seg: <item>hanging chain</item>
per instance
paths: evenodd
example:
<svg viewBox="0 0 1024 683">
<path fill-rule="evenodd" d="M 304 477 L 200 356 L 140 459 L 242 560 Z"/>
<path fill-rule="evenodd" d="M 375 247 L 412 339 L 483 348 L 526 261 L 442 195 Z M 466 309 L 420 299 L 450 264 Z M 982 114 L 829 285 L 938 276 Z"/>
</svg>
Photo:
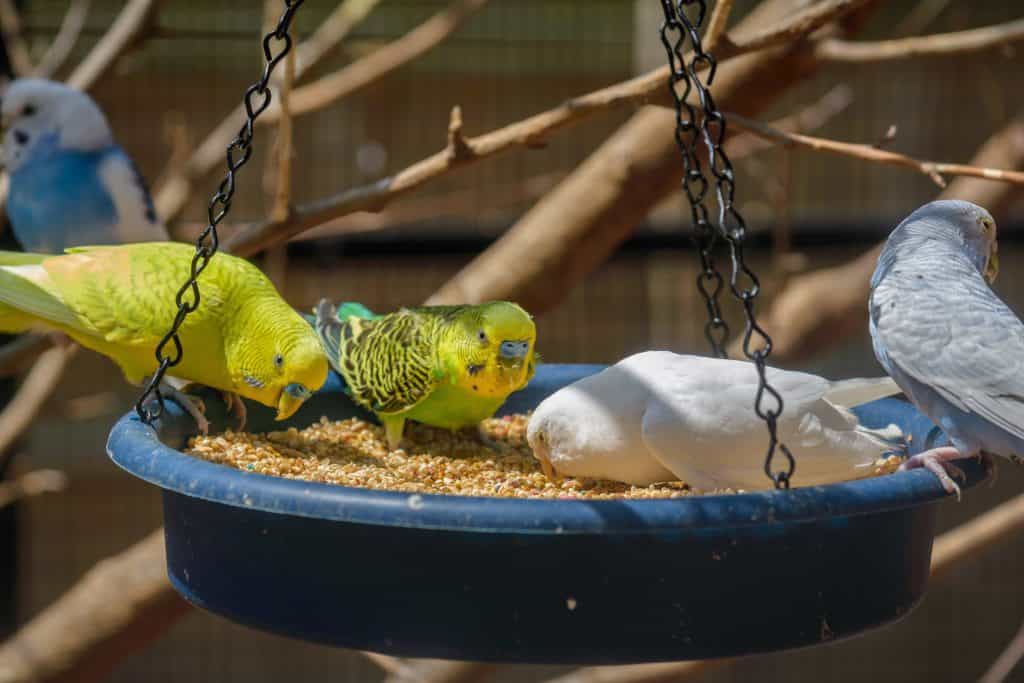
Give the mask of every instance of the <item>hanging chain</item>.
<svg viewBox="0 0 1024 683">
<path fill-rule="evenodd" d="M 262 76 L 246 90 L 244 100 L 246 119 L 238 134 L 226 149 L 227 172 L 208 205 L 208 225 L 196 239 L 196 250 L 192 260 L 189 277 L 176 294 L 177 311 L 169 330 L 156 347 L 155 354 L 159 365 L 136 403 L 136 412 L 144 422 L 150 423 L 161 415 L 164 408 L 164 399 L 159 386 L 168 370 L 182 362 L 183 347 L 178 333 L 187 316 L 196 310 L 200 303 L 199 277 L 219 248 L 217 226 L 229 212 L 236 187 L 235 175 L 251 158 L 256 118 L 271 104 L 270 77 L 277 64 L 285 57 L 292 47 L 292 40 L 289 29 L 295 13 L 304 0 L 284 0 L 285 8 L 274 29 L 263 37 L 262 46 L 266 64 Z M 157 399 L 155 407 L 147 407 L 146 403 L 153 395 Z M 173 353 L 169 355 L 165 352 L 169 343 L 173 345 Z"/>
<path fill-rule="evenodd" d="M 705 203 L 709 188 L 709 184 L 700 167 L 698 146 L 701 142 L 700 133 L 696 124 L 697 114 L 693 106 L 687 101 L 693 87 L 685 65 L 684 48 L 686 33 L 677 19 L 670 0 L 662 0 L 666 19 L 661 28 L 661 40 L 666 52 L 670 66 L 669 91 L 676 107 L 676 122 L 675 139 L 682 156 L 684 171 L 682 185 L 690 205 L 695 240 L 701 263 L 701 270 L 696 279 L 697 287 L 704 301 L 708 316 L 703 332 L 715 356 L 722 358 L 727 357 L 724 345 L 729 336 L 729 328 L 721 314 L 718 298 L 723 288 L 723 277 L 715 267 L 713 251 L 718 240 Z M 682 93 L 676 86 L 683 83 Z M 704 9 L 702 5 L 700 18 L 702 21 Z"/>
<path fill-rule="evenodd" d="M 758 385 L 754 408 L 756 413 L 767 425 L 769 441 L 763 469 L 777 489 L 788 488 L 795 468 L 795 461 L 788 447 L 777 438 L 777 421 L 784 407 L 782 396 L 769 384 L 766 375 L 766 363 L 772 349 L 772 340 L 755 319 L 755 301 L 760 291 L 760 281 L 744 260 L 745 222 L 734 204 L 735 176 L 731 162 L 722 147 L 726 132 L 726 118 L 715 105 L 709 89 L 716 73 L 717 63 L 712 55 L 704 51 L 698 30 L 706 16 L 706 0 L 677 0 L 674 8 L 671 0 L 662 0 L 665 20 L 661 28 L 661 39 L 666 48 L 671 72 L 669 85 L 676 108 L 676 139 L 684 159 L 684 186 L 690 203 L 704 270 L 698 278 L 698 286 L 705 299 L 710 319 L 705 331 L 716 354 L 722 357 L 721 344 L 725 338 L 713 337 L 709 332 L 729 331 L 721 319 L 717 296 L 721 289 L 722 277 L 715 269 L 711 256 L 715 236 L 704 204 L 709 184 L 703 173 L 698 144 L 702 139 L 708 155 L 708 168 L 716 180 L 716 197 L 718 206 L 717 231 L 729 244 L 732 268 L 729 284 L 732 294 L 743 306 L 746 322 L 742 348 L 746 357 L 754 363 L 758 374 Z M 695 89 L 703 112 L 698 124 L 696 108 L 686 100 Z M 692 49 L 692 57 L 688 63 L 683 56 L 683 46 L 688 36 Z M 692 21 L 685 13 L 685 7 L 697 4 L 696 21 Z M 786 462 L 777 471 L 773 466 L 774 459 L 780 452 Z M 702 80 L 699 73 L 701 67 L 707 67 L 706 80 Z M 684 84 L 682 94 L 676 91 L 679 82 Z M 768 396 L 775 403 L 766 406 Z"/>
</svg>

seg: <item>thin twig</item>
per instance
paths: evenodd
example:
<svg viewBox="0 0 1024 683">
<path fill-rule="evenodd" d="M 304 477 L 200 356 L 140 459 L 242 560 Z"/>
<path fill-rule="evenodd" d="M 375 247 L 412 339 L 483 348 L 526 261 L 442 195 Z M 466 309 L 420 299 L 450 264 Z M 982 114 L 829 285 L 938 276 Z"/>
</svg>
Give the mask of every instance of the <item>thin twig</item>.
<svg viewBox="0 0 1024 683">
<path fill-rule="evenodd" d="M 0 0 L 0 28 L 10 65 L 16 77 L 30 74 L 33 68 L 32 61 L 21 30 L 21 18 L 13 0 Z"/>
<path fill-rule="evenodd" d="M 17 337 L 0 348 L 0 377 L 7 376 L 18 373 L 26 366 L 29 361 L 34 359 L 53 344 L 53 336 L 27 333 Z"/>
<path fill-rule="evenodd" d="M 63 491 L 67 487 L 68 477 L 64 472 L 53 469 L 40 469 L 25 473 L 12 480 L 0 482 L 0 509 L 26 498 L 43 494 Z"/>
<path fill-rule="evenodd" d="M 162 0 L 130 0 L 123 8 L 109 29 L 83 61 L 77 66 L 67 81 L 69 85 L 83 91 L 89 91 L 114 65 L 118 59 L 135 45 L 152 25 L 152 20 Z"/>
<path fill-rule="evenodd" d="M 360 653 L 387 673 L 392 676 L 397 676 L 401 677 L 408 676 L 413 672 L 412 666 L 407 662 L 399 658 L 368 651 L 361 651 Z"/>
<path fill-rule="evenodd" d="M 858 42 L 833 39 L 822 41 L 817 47 L 817 56 L 824 61 L 866 63 L 918 57 L 959 55 L 988 49 L 1024 40 L 1024 18 L 1002 24 L 962 31 L 917 37 L 871 42 Z"/>
<path fill-rule="evenodd" d="M 950 4 L 951 0 L 922 0 L 894 27 L 893 32 L 897 35 L 914 35 L 928 27 L 940 14 Z"/>
<path fill-rule="evenodd" d="M 296 80 L 300 79 L 314 66 L 333 52 L 350 32 L 356 26 L 365 19 L 382 0 L 342 0 L 335 9 L 318 27 L 314 34 L 296 48 Z"/>
<path fill-rule="evenodd" d="M 295 90 L 291 104 L 293 115 L 300 115 L 321 109 L 381 78 L 415 59 L 438 45 L 451 35 L 469 18 L 481 9 L 489 0 L 455 0 L 452 4 L 403 36 L 336 72 L 325 76 Z M 280 116 L 280 109 L 272 104 L 262 119 L 262 123 L 273 123 Z"/>
<path fill-rule="evenodd" d="M 919 160 L 905 155 L 876 148 L 870 145 L 843 142 L 782 131 L 765 124 L 734 114 L 726 114 L 727 120 L 736 127 L 767 139 L 774 140 L 786 147 L 800 147 L 883 164 L 901 166 L 915 170 L 927 176 L 942 189 L 947 185 L 942 175 L 965 176 L 1015 184 L 1024 184 L 1024 172 L 971 166 L 962 164 L 926 161 Z"/>
<path fill-rule="evenodd" d="M 268 158 L 277 162 L 278 170 L 273 205 L 269 213 L 271 220 L 285 220 L 290 210 L 292 191 L 292 173 L 295 151 L 293 141 L 293 119 L 291 111 L 291 105 L 296 69 L 296 51 L 291 51 L 286 57 L 284 72 L 279 84 L 277 101 L 280 114 L 274 155 Z"/>
<path fill-rule="evenodd" d="M 1024 624 L 1022 624 L 1015 636 L 979 680 L 979 683 L 1002 683 L 1013 672 L 1020 660 L 1024 655 Z"/>
<path fill-rule="evenodd" d="M 401 674 L 393 674 L 386 679 L 384 683 L 479 683 L 489 678 L 497 670 L 498 665 L 491 663 L 485 663 L 439 660 L 422 660 L 408 666 L 406 671 Z"/>
<path fill-rule="evenodd" d="M 40 78 L 51 78 L 61 69 L 70 55 L 86 23 L 89 11 L 91 0 L 72 0 L 61 22 L 58 32 L 33 71 L 33 75 Z"/>
<path fill-rule="evenodd" d="M 41 354 L 11 399 L 0 413 L 0 453 L 7 451 L 31 424 L 46 401 L 56 388 L 68 363 L 78 347 L 72 343 L 64 346 L 51 348 Z"/>
</svg>

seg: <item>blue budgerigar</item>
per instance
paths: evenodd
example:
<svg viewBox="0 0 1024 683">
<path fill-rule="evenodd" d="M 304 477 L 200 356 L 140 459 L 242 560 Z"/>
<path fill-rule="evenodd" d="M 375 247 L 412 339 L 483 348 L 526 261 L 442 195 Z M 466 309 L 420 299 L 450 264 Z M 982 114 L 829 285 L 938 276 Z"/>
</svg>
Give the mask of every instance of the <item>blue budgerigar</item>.
<svg viewBox="0 0 1024 683">
<path fill-rule="evenodd" d="M 116 143 L 104 114 L 89 96 L 67 85 L 39 79 L 19 79 L 12 82 L 0 96 L 0 123 L 3 129 L 3 161 L 10 179 L 6 210 L 15 235 L 27 251 L 57 253 L 69 246 L 167 240 L 167 231 L 157 216 L 147 187 L 132 160 Z"/>
<path fill-rule="evenodd" d="M 951 444 L 921 453 L 904 462 L 903 468 L 926 467 L 939 478 L 948 492 L 960 494 L 952 476 L 963 475 L 950 461 L 978 455 L 991 465 L 990 454 L 1011 457 L 1024 455 L 1024 323 L 990 288 L 998 270 L 995 220 L 985 209 L 965 201 L 945 200 L 928 203 L 909 215 L 889 236 L 871 281 L 870 330 L 876 357 L 912 402 L 947 434 Z"/>
</svg>

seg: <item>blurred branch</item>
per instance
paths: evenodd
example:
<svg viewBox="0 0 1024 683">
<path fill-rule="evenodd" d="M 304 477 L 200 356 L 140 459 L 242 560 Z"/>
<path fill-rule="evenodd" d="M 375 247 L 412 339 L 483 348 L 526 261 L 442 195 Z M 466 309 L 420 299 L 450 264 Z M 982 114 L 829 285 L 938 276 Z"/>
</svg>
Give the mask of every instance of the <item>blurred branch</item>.
<svg viewBox="0 0 1024 683">
<path fill-rule="evenodd" d="M 320 108 L 371 83 L 435 46 L 456 30 L 463 21 L 474 13 L 487 0 L 459 0 L 454 4 L 435 15 L 406 35 L 334 73 L 295 90 L 291 103 L 293 115 L 298 115 Z M 244 108 L 239 106 L 212 131 L 195 151 L 183 171 L 171 177 L 156 193 L 157 210 L 167 222 L 178 216 L 185 206 L 193 183 L 202 178 L 223 161 L 224 149 L 244 118 Z M 342 4 L 311 38 L 299 46 L 295 75 L 296 82 L 336 47 L 356 23 L 364 18 L 379 0 L 349 0 Z M 275 123 L 281 113 L 275 102 L 257 121 L 261 124 Z"/>
<path fill-rule="evenodd" d="M 879 245 L 849 263 L 796 276 L 772 300 L 770 309 L 760 322 L 773 338 L 772 360 L 777 363 L 791 363 L 825 351 L 851 335 L 863 332 L 866 328 L 869 281 L 881 249 Z M 1024 116 L 1020 116 L 990 138 L 976 153 L 970 164 L 977 166 L 997 166 L 1005 168 L 1024 168 Z M 986 207 L 998 220 L 1015 196 L 1021 192 L 1021 186 L 989 182 L 986 178 L 958 177 L 939 197 L 969 200 Z M 730 356 L 741 357 L 738 340 L 730 346 Z M 825 291 L 831 293 L 826 298 L 820 295 Z"/>
<path fill-rule="evenodd" d="M 138 43 L 152 26 L 152 20 L 159 8 L 160 0 L 129 0 L 104 36 L 100 38 L 90 53 L 74 70 L 67 81 L 69 85 L 83 91 L 89 91 L 114 65 L 120 57 Z"/>
<path fill-rule="evenodd" d="M 772 128 L 783 131 L 798 133 L 820 128 L 837 115 L 848 108 L 853 100 L 853 91 L 848 85 L 840 84 L 828 91 L 818 100 L 804 107 L 795 113 L 777 120 L 770 124 Z M 773 143 L 752 133 L 744 133 L 731 136 L 725 142 L 730 159 L 739 159 L 772 147 Z"/>
<path fill-rule="evenodd" d="M 288 220 L 262 222 L 241 229 L 226 241 L 226 248 L 240 255 L 247 256 L 325 222 L 359 211 L 378 212 L 397 197 L 451 171 L 458 166 L 492 156 L 515 147 L 542 147 L 544 138 L 553 131 L 584 119 L 591 114 L 628 102 L 639 102 L 665 90 L 668 77 L 667 65 L 636 78 L 574 98 L 559 106 L 477 137 L 461 139 L 463 144 L 458 155 L 451 146 L 393 175 L 366 186 L 352 188 L 332 196 L 295 207 Z M 774 27 L 754 34 L 750 39 L 736 38 L 728 54 L 734 57 L 778 43 L 785 43 L 819 28 L 825 23 L 857 7 L 869 4 L 875 0 L 829 0 L 816 4 L 807 10 L 793 14 Z M 745 20 L 739 29 L 739 36 L 746 35 L 753 23 Z M 814 61 L 803 50 L 790 48 L 803 61 Z M 785 75 L 765 74 L 765 80 L 786 79 Z M 719 56 L 719 65 L 727 61 L 727 56 Z"/>
<path fill-rule="evenodd" d="M 800 147 L 883 164 L 901 166 L 915 170 L 929 177 L 940 187 L 945 188 L 947 184 L 941 175 L 969 176 L 989 180 L 1024 185 L 1024 173 L 1016 171 L 939 162 L 923 161 L 901 154 L 884 150 L 871 145 L 843 142 L 778 130 L 766 124 L 735 114 L 727 113 L 726 117 L 728 122 L 739 128 L 769 140 L 773 140 L 788 148 Z"/>
<path fill-rule="evenodd" d="M 1013 672 L 1020 660 L 1024 655 L 1024 624 L 1022 624 L 1014 637 L 990 667 L 980 679 L 978 683 L 1002 683 Z"/>
<path fill-rule="evenodd" d="M 637 113 L 556 188 L 543 198 L 500 238 L 428 299 L 428 304 L 473 303 L 497 299 L 515 300 L 534 313 L 541 313 L 557 304 L 578 282 L 607 259 L 630 234 L 660 199 L 679 186 L 682 167 L 672 133 L 675 125 L 675 111 L 648 107 Z M 719 107 L 755 114 L 773 103 L 789 87 L 813 73 L 819 65 L 814 55 L 814 38 L 721 64 L 715 82 L 715 97 Z M 744 27 L 766 25 L 766 16 L 781 11 L 782 16 L 792 16 L 793 2 L 764 2 L 741 22 Z M 817 21 L 807 21 L 807 12 L 795 15 L 800 25 L 818 27 Z M 860 19 L 874 4 L 858 3 L 864 9 L 853 18 Z M 825 4 L 835 8 L 836 3 L 818 3 L 811 11 Z"/>
<path fill-rule="evenodd" d="M 6 452 L 32 423 L 45 402 L 56 388 L 68 363 L 77 350 L 77 345 L 68 344 L 43 351 L 28 374 L 18 388 L 14 396 L 6 405 L 0 413 L 0 452 Z"/>
<path fill-rule="evenodd" d="M 896 26 L 893 32 L 898 35 L 913 35 L 927 28 L 946 8 L 952 0 L 920 0 L 913 8 Z"/>
<path fill-rule="evenodd" d="M 33 71 L 33 76 L 41 78 L 52 78 L 62 67 L 71 53 L 85 25 L 90 5 L 90 0 L 72 0 L 63 18 L 56 36 Z"/>
<path fill-rule="evenodd" d="M 53 338 L 49 335 L 28 333 L 20 335 L 0 348 L 0 377 L 8 376 L 19 373 L 29 360 L 34 359 L 53 344 Z"/>
<path fill-rule="evenodd" d="M 162 527 L 131 548 L 98 563 L 67 592 L 24 626 L 0 647 L 0 683 L 99 683 L 127 655 L 149 643 L 190 609 L 189 605 L 174 592 L 167 578 L 164 540 Z"/>
<path fill-rule="evenodd" d="M 32 62 L 22 34 L 20 14 L 13 0 L 0 0 L 0 33 L 2 33 L 4 44 L 14 76 L 19 77 L 27 75 L 33 70 Z"/>
<path fill-rule="evenodd" d="M 943 580 L 957 567 L 966 561 L 977 558 L 981 552 L 991 549 L 1024 531 L 1024 494 L 1001 504 L 936 538 L 933 546 L 930 578 L 932 582 Z M 627 666 L 585 667 L 558 678 L 551 679 L 546 683 L 682 683 L 711 669 L 737 660 L 733 659 L 718 659 L 693 662 L 665 663 Z"/>
<path fill-rule="evenodd" d="M 499 666 L 495 664 L 471 662 L 436 660 L 422 660 L 414 663 L 410 662 L 407 671 L 401 674 L 395 674 L 387 678 L 385 683 L 476 683 L 486 680 Z"/>
<path fill-rule="evenodd" d="M 709 53 L 716 54 L 721 45 L 719 45 L 721 39 L 725 32 L 729 17 L 733 8 L 734 0 L 717 0 L 702 40 L 704 49 Z"/>
<path fill-rule="evenodd" d="M 835 39 L 823 41 L 818 47 L 818 58 L 827 61 L 852 62 L 860 63 L 884 61 L 917 57 L 958 55 L 984 50 L 1018 41 L 1024 40 L 1024 18 L 1001 24 L 963 31 L 925 36 L 872 42 L 852 42 Z"/>
<path fill-rule="evenodd" d="M 489 0 L 455 0 L 452 4 L 403 36 L 339 70 L 295 90 L 292 102 L 292 110 L 295 115 L 300 115 L 321 109 L 379 79 L 413 60 L 438 45 L 451 35 L 469 18 L 482 8 Z M 280 115 L 279 107 L 272 105 L 261 119 L 261 123 L 273 123 Z"/>
<path fill-rule="evenodd" d="M 393 676 L 409 676 L 413 670 L 409 663 L 399 658 L 368 651 L 360 651 L 361 654 L 378 666 L 385 672 Z"/>
<path fill-rule="evenodd" d="M 0 482 L 0 509 L 25 498 L 42 494 L 62 491 L 67 487 L 68 477 L 62 471 L 51 469 L 41 469 L 28 472 L 14 479 Z"/>
</svg>

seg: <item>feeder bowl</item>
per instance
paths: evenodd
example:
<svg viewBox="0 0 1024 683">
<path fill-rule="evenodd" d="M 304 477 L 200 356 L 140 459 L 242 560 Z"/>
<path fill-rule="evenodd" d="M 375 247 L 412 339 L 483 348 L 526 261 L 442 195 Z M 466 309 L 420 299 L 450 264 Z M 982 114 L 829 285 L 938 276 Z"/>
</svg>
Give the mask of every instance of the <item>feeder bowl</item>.
<svg viewBox="0 0 1024 683">
<path fill-rule="evenodd" d="M 162 418 L 151 428 L 130 412 L 115 425 L 108 442 L 109 457 L 130 473 L 163 489 L 168 572 L 174 587 L 192 604 L 247 626 L 308 641 L 402 656 L 490 661 L 573 664 L 617 664 L 726 657 L 812 645 L 854 635 L 904 617 L 922 597 L 927 583 L 937 504 L 946 494 L 934 476 L 923 469 L 826 486 L 663 500 L 535 500 L 465 497 L 377 491 L 286 479 L 241 471 L 186 456 L 181 451 L 196 425 L 170 401 Z M 921 451 L 938 430 L 906 401 L 890 397 L 855 410 L 866 425 L 879 427 L 894 423 L 913 436 L 911 452 Z M 511 396 L 501 413 L 525 412 L 557 389 L 603 368 L 595 365 L 543 365 L 528 388 Z M 362 414 L 345 396 L 340 379 L 332 373 L 326 385 L 285 425 L 306 426 L 323 415 L 335 420 Z M 249 403 L 252 431 L 282 429 L 268 409 Z M 982 467 L 968 461 L 966 489 L 984 478 Z M 231 424 L 227 416 L 215 417 L 214 429 Z M 214 398 L 206 402 L 210 413 L 223 402 Z"/>
</svg>

